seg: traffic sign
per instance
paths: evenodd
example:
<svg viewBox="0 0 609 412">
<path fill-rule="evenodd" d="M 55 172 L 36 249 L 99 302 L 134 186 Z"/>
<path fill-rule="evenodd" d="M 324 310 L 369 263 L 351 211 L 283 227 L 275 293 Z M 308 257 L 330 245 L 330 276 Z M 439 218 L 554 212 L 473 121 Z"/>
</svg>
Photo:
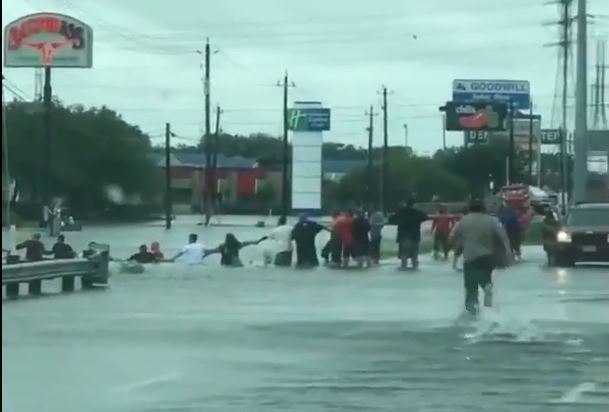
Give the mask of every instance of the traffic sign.
<svg viewBox="0 0 609 412">
<path fill-rule="evenodd" d="M 561 142 L 561 134 L 559 129 L 542 129 L 541 132 L 541 143 L 544 145 L 559 145 Z"/>
<path fill-rule="evenodd" d="M 530 86 L 529 81 L 501 80 L 479 80 L 455 79 L 453 82 L 453 101 L 459 102 L 488 101 L 501 102 L 515 109 L 528 109 L 530 106 Z"/>
</svg>

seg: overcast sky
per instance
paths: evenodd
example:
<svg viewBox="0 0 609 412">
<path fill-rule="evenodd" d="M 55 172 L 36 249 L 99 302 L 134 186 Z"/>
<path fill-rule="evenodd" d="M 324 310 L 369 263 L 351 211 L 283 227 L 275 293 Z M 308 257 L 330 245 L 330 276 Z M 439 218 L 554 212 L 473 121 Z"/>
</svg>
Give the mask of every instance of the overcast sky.
<svg viewBox="0 0 609 412">
<path fill-rule="evenodd" d="M 205 38 L 209 36 L 215 53 L 212 57 L 212 103 L 223 107 L 222 127 L 226 132 L 246 134 L 263 131 L 279 136 L 281 129 L 282 90 L 275 85 L 287 68 L 296 87 L 290 90 L 290 100 L 319 100 L 332 109 L 332 130 L 325 135 L 325 140 L 365 146 L 368 106 L 381 110 L 379 91 L 384 84 L 389 90 L 389 135 L 391 144 L 404 144 L 404 124 L 408 123 L 410 144 L 420 153 L 429 153 L 441 147 L 441 119 L 437 107 L 450 99 L 453 78 L 486 78 L 529 80 L 536 109 L 544 118 L 544 126 L 550 123 L 557 68 L 557 50 L 542 45 L 559 40 L 557 29 L 542 24 L 558 18 L 558 7 L 544 5 L 545 0 L 315 0 L 299 1 L 277 0 L 7 0 L 2 2 L 2 26 L 25 14 L 41 11 L 53 11 L 71 15 L 90 24 L 94 30 L 94 69 L 57 69 L 53 75 L 54 94 L 68 104 L 107 105 L 152 135 L 155 143 L 160 143 L 165 121 L 169 121 L 178 135 L 195 140 L 201 134 L 203 123 L 203 97 L 201 58 L 195 51 L 204 47 Z M 34 95 L 34 69 L 3 69 L 3 73 L 30 98 Z M 608 20 L 599 18 L 590 30 L 592 38 L 607 36 Z M 607 14 L 607 0 L 588 0 L 588 13 Z M 382 144 L 381 117 L 376 117 L 375 145 Z M 461 134 L 449 133 L 448 145 L 462 144 Z"/>
</svg>

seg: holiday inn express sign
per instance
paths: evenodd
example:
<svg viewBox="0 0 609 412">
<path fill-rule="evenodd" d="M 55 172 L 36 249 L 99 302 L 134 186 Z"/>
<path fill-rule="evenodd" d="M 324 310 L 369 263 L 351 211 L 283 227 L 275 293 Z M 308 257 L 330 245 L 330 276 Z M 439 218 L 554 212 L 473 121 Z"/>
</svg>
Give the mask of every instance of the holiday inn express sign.
<svg viewBox="0 0 609 412">
<path fill-rule="evenodd" d="M 10 23 L 5 27 L 4 38 L 4 66 L 9 67 L 54 67 L 77 68 L 92 68 L 93 44 L 93 33 L 90 26 L 72 17 L 54 13 L 37 13 L 25 16 Z"/>
<path fill-rule="evenodd" d="M 292 131 L 326 131 L 330 130 L 330 108 L 290 108 L 288 111 L 288 129 Z"/>
</svg>

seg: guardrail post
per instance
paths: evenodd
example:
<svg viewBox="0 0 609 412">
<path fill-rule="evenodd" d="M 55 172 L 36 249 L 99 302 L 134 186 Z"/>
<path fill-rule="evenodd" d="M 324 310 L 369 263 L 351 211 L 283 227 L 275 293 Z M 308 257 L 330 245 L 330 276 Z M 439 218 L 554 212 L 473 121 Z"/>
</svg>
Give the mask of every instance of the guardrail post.
<svg viewBox="0 0 609 412">
<path fill-rule="evenodd" d="M 75 288 L 75 277 L 73 276 L 65 276 L 63 277 L 62 278 L 62 292 L 73 292 Z"/>
<path fill-rule="evenodd" d="M 6 294 L 8 298 L 17 298 L 19 295 L 19 283 L 10 283 L 6 285 Z"/>
<path fill-rule="evenodd" d="M 39 295 L 41 294 L 42 280 L 33 280 L 29 282 L 28 283 L 28 291 L 30 295 Z"/>
</svg>

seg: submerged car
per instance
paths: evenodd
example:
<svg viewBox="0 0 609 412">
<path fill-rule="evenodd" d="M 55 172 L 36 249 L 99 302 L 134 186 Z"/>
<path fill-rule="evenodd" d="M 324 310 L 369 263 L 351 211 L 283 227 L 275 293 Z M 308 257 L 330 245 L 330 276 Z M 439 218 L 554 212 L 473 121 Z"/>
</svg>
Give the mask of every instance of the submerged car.
<svg viewBox="0 0 609 412">
<path fill-rule="evenodd" d="M 565 221 L 557 232 L 555 241 L 548 253 L 551 261 L 558 266 L 572 266 L 580 262 L 609 262 L 609 203 L 582 203 L 571 207 Z"/>
</svg>

